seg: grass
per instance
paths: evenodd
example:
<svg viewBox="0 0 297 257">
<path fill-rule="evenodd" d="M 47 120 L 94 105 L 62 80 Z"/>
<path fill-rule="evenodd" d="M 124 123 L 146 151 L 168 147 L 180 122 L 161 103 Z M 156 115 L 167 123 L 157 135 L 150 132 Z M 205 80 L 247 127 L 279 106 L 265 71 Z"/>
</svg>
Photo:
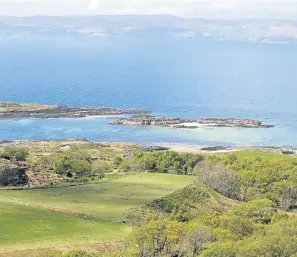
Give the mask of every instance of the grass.
<svg viewBox="0 0 297 257">
<path fill-rule="evenodd" d="M 0 203 L 0 246 L 1 244 L 0 252 L 4 252 L 13 250 L 30 249 L 46 247 L 69 244 L 77 244 L 97 242 L 103 242 L 113 240 L 119 240 L 125 237 L 125 236 L 131 229 L 128 225 L 120 223 L 99 222 L 95 221 L 82 219 L 65 214 L 23 206 L 4 203 Z"/>
<path fill-rule="evenodd" d="M 282 159 L 297 158 L 296 155 L 286 155 L 282 154 L 279 150 L 243 150 L 241 151 L 240 151 L 228 154 L 222 154 L 225 155 L 235 155 L 240 159 L 253 159 L 259 157 L 265 160 L 278 159 Z"/>
<path fill-rule="evenodd" d="M 47 110 L 56 108 L 56 106 L 50 105 L 31 104 L 20 103 L 6 102 L 0 102 L 0 112 L 6 112 L 21 111 L 25 110 L 28 111 L 32 111 Z"/>
<path fill-rule="evenodd" d="M 169 194 L 186 186 L 191 181 L 191 177 L 185 176 L 163 174 L 141 173 L 101 183 L 70 187 L 20 190 L 0 190 L 0 239 L 1 251 L 13 249 L 29 249 L 37 247 L 49 247 L 54 245 L 92 243 L 117 240 L 128 235 L 131 229 L 130 225 L 121 223 L 121 214 L 133 208 L 142 206 L 146 203 Z M 74 212 L 92 216 L 96 219 L 83 219 L 73 215 Z"/>
<path fill-rule="evenodd" d="M 0 190 L 0 202 L 10 202 L 21 205 L 32 206 L 42 205 L 44 207 L 66 210 L 70 212 L 82 213 L 93 216 L 99 219 L 107 221 L 120 221 L 121 213 L 133 208 L 144 204 L 157 198 L 162 197 L 183 187 L 190 182 L 190 177 L 186 176 L 159 174 L 142 173 L 121 178 L 116 180 L 103 182 L 98 184 L 92 184 L 69 187 L 23 190 Z"/>
</svg>

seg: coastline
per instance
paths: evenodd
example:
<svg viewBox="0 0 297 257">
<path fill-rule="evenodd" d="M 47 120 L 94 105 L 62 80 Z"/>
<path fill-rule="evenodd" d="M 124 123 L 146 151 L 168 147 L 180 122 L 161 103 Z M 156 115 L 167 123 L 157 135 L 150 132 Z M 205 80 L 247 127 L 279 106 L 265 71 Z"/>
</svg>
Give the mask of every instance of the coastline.
<svg viewBox="0 0 297 257">
<path fill-rule="evenodd" d="M 272 128 L 276 125 L 268 124 L 263 124 L 261 121 L 243 118 L 212 118 L 188 119 L 184 119 L 177 117 L 169 118 L 171 117 L 159 117 L 151 115 L 151 111 L 139 109 L 121 109 L 110 107 L 81 107 L 59 106 L 52 105 L 30 104 L 7 102 L 0 102 L 0 119 L 23 118 L 36 118 L 40 119 L 61 118 L 79 118 L 102 117 L 108 116 L 118 118 L 110 125 L 137 126 L 146 126 L 165 127 L 187 129 L 195 129 L 205 127 L 227 127 L 250 128 Z M 130 117 L 121 117 L 121 115 L 133 115 Z"/>
<path fill-rule="evenodd" d="M 0 148 L 11 147 L 17 146 L 18 147 L 30 147 L 35 144 L 39 144 L 56 143 L 62 146 L 69 145 L 89 145 L 93 144 L 98 145 L 105 147 L 117 148 L 126 149 L 137 149 L 145 151 L 162 151 L 166 150 L 173 151 L 180 153 L 205 154 L 224 153 L 229 153 L 243 151 L 258 151 L 262 152 L 273 151 L 281 153 L 285 146 L 232 146 L 228 147 L 222 146 L 214 146 L 192 145 L 188 144 L 166 143 L 160 143 L 145 145 L 147 144 L 139 144 L 131 142 L 111 142 L 93 141 L 78 139 L 69 139 L 67 140 L 0 140 Z M 290 148 L 296 151 L 297 147 L 292 147 Z"/>
<path fill-rule="evenodd" d="M 56 118 L 79 118 L 112 116 L 116 117 L 117 116 L 128 114 L 147 114 L 151 112 L 147 110 L 135 109 L 121 109 L 110 107 L 77 107 L 63 106 L 49 105 L 33 104 L 29 104 L 9 102 L 0 102 L 0 119 L 21 118 L 37 118 L 41 119 Z"/>
</svg>

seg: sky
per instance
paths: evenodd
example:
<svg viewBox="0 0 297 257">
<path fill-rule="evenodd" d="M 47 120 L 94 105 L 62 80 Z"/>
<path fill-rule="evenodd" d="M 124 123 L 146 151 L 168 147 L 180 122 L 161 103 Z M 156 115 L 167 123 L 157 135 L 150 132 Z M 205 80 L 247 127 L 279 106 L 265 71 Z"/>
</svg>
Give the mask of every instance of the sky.
<svg viewBox="0 0 297 257">
<path fill-rule="evenodd" d="M 19 16 L 50 15 L 78 15 L 119 14 L 160 14 L 173 15 L 190 18 L 223 19 L 241 19 L 246 18 L 251 19 L 255 18 L 272 19 L 297 19 L 297 0 L 0 0 L 0 15 Z"/>
</svg>

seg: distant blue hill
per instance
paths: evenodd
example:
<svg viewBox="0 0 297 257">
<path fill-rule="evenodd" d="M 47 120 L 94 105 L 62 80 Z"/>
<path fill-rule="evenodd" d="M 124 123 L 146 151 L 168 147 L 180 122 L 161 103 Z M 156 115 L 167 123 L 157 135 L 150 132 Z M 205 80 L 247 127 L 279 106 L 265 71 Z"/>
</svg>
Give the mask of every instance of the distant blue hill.
<svg viewBox="0 0 297 257">
<path fill-rule="evenodd" d="M 90 37 L 94 38 L 109 37 L 118 37 L 122 36 L 129 37 L 161 37 L 190 37 L 207 38 L 221 40 L 234 40 L 239 41 L 293 43 L 297 41 L 297 21 L 289 20 L 219 20 L 189 19 L 172 16 L 152 15 L 114 15 L 108 16 L 72 16 L 66 17 L 50 16 L 16 17 L 0 16 L 0 38 L 40 37 L 54 37 L 81 38 Z"/>
</svg>

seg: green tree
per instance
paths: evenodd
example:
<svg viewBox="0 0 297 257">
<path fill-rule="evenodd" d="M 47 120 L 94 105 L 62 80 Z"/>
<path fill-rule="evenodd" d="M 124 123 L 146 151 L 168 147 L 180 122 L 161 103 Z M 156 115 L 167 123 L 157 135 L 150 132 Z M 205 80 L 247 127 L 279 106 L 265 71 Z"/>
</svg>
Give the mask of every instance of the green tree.
<svg viewBox="0 0 297 257">
<path fill-rule="evenodd" d="M 271 220 L 273 216 L 277 211 L 276 206 L 271 200 L 267 199 L 260 199 L 258 200 L 254 200 L 247 203 L 242 204 L 234 206 L 232 211 L 235 215 L 247 218 L 253 222 L 260 223 L 269 223 Z"/>
<path fill-rule="evenodd" d="M 232 233 L 238 237 L 238 239 L 241 239 L 245 237 L 249 236 L 253 233 L 254 229 L 254 226 L 252 222 L 248 219 L 244 217 L 240 217 L 235 215 L 226 215 L 228 216 L 224 216 L 221 221 L 220 227 L 230 230 L 231 232 Z"/>
<path fill-rule="evenodd" d="M 215 243 L 211 245 L 198 256 L 202 257 L 237 257 L 237 253 L 235 247 L 235 243 L 233 242 L 226 242 L 222 243 Z"/>
</svg>

